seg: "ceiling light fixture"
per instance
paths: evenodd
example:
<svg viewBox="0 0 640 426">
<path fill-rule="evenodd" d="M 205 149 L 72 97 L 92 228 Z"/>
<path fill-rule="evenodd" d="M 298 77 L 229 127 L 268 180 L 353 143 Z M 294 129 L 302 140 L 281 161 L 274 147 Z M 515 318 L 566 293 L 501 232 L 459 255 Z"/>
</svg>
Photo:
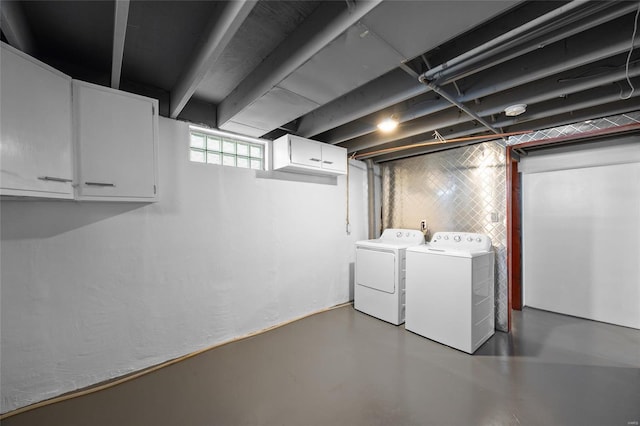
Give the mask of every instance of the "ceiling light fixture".
<svg viewBox="0 0 640 426">
<path fill-rule="evenodd" d="M 398 125 L 398 121 L 397 116 L 393 115 L 389 116 L 391 117 L 386 118 L 379 123 L 378 122 L 377 126 L 381 131 L 385 132 L 389 132 L 395 129 Z"/>
<path fill-rule="evenodd" d="M 527 104 L 517 104 L 506 107 L 504 111 L 507 117 L 508 116 L 512 117 L 514 116 L 518 116 L 526 112 Z"/>
</svg>

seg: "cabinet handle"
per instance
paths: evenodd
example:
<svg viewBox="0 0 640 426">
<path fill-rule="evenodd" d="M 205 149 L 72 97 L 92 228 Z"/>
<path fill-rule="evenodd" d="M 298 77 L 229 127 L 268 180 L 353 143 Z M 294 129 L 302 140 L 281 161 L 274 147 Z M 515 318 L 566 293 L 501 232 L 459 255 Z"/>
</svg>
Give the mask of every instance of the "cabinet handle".
<svg viewBox="0 0 640 426">
<path fill-rule="evenodd" d="M 309 160 L 311 161 L 320 162 L 321 160 L 317 158 L 310 158 Z"/>
<path fill-rule="evenodd" d="M 36 179 L 47 181 L 61 182 L 65 183 L 72 182 L 72 179 L 61 178 L 48 176 L 41 176 Z"/>
<path fill-rule="evenodd" d="M 95 182 L 85 182 L 85 185 L 91 186 L 110 187 L 115 187 L 115 184 L 111 183 Z"/>
<path fill-rule="evenodd" d="M 331 161 L 323 161 L 323 163 L 328 164 L 333 164 L 333 162 Z"/>
</svg>

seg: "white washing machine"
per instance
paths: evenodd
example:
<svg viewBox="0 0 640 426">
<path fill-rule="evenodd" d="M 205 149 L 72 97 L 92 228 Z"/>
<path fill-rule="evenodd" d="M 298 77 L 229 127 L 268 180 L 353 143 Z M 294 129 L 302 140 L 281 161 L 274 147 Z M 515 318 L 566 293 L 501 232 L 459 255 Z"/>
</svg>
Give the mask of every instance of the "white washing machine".
<svg viewBox="0 0 640 426">
<path fill-rule="evenodd" d="M 430 339 L 471 354 L 493 335 L 495 330 L 494 307 L 494 255 L 490 238 L 481 234 L 453 232 L 436 232 L 429 245 L 408 248 L 406 255 L 406 329 Z"/>
<path fill-rule="evenodd" d="M 405 316 L 404 310 L 405 298 L 405 252 L 408 247 L 424 245 L 424 237 L 421 231 L 405 229 L 393 229 L 389 228 L 384 231 L 379 239 L 356 241 L 355 283 L 354 290 L 354 305 L 355 309 L 396 325 L 403 324 Z"/>
</svg>

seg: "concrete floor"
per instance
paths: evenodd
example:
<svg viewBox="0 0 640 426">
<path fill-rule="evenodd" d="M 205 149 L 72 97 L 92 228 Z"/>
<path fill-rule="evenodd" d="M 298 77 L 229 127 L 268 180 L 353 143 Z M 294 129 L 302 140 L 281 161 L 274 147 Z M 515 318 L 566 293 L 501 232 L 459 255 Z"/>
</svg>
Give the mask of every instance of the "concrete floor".
<svg viewBox="0 0 640 426">
<path fill-rule="evenodd" d="M 579 425 L 637 425 L 640 420 L 640 331 L 531 309 L 513 313 L 513 334 L 498 333 L 472 356 L 431 341 L 358 312 L 348 306 L 310 317 L 249 339 L 224 346 L 113 388 L 11 417 L 2 422 L 2 426 L 53 425 L 154 425 Z"/>
</svg>

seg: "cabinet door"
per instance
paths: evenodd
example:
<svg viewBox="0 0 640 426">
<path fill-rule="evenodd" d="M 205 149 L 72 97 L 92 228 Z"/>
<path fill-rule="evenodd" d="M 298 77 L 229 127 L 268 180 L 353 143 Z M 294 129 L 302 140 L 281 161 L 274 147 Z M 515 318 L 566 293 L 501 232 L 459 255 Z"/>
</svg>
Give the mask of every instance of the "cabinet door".
<svg viewBox="0 0 640 426">
<path fill-rule="evenodd" d="M 54 198 L 73 198 L 72 178 L 73 178 L 71 117 L 71 78 L 3 43 L 1 47 L 0 70 L 0 97 L 1 101 L 0 146 L 1 195 L 45 197 Z"/>
<path fill-rule="evenodd" d="M 78 198 L 88 200 L 149 201 L 153 201 L 156 197 L 157 113 L 157 101 L 147 98 L 83 82 L 74 81 L 74 115 L 76 132 L 77 160 L 77 180 Z"/>
<path fill-rule="evenodd" d="M 346 173 L 347 169 L 347 153 L 345 148 L 326 144 L 322 144 L 322 168 L 328 170 L 336 171 L 337 172 Z"/>
<path fill-rule="evenodd" d="M 290 146 L 291 162 L 295 164 L 306 165 L 304 166 L 320 167 L 322 159 L 322 154 L 320 144 L 317 142 L 291 135 L 290 137 L 291 141 Z"/>
</svg>

